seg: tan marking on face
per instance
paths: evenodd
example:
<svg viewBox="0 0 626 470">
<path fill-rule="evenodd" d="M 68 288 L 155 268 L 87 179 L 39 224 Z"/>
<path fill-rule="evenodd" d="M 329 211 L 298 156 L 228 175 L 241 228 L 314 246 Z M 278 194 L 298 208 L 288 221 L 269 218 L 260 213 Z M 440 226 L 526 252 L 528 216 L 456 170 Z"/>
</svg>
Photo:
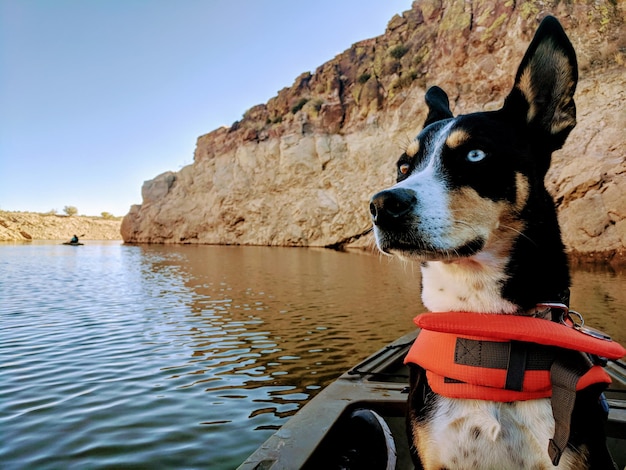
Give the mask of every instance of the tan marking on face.
<svg viewBox="0 0 626 470">
<path fill-rule="evenodd" d="M 419 149 L 419 141 L 415 140 L 414 140 L 409 143 L 409 144 L 406 149 L 405 152 L 408 157 L 413 157 L 418 153 Z"/>
<path fill-rule="evenodd" d="M 502 201 L 497 202 L 482 197 L 472 188 L 463 188 L 451 193 L 450 208 L 456 221 L 452 226 L 452 232 L 451 237 L 458 246 L 480 237 L 486 240 L 486 249 L 499 256 L 506 256 L 510 251 L 513 244 L 524 228 L 524 223 L 518 216 L 521 209 L 526 203 L 528 195 L 528 183 L 521 173 L 518 177 L 518 201 L 521 207 Z M 475 286 L 475 290 L 481 290 L 485 286 Z"/>
<path fill-rule="evenodd" d="M 498 225 L 494 233 L 492 249 L 501 256 L 507 256 L 511 251 L 513 245 L 525 228 L 525 222 L 519 218 L 519 214 L 525 205 L 526 199 L 521 205 L 519 198 L 514 205 L 503 202 L 499 203 L 501 211 L 499 217 Z M 527 184 L 522 191 L 528 190 Z M 527 194 L 524 195 L 527 199 Z"/>
<path fill-rule="evenodd" d="M 516 194 L 515 209 L 519 212 L 524 208 L 527 202 L 529 194 L 529 184 L 528 180 L 524 175 L 520 173 L 516 173 Z"/>
<path fill-rule="evenodd" d="M 470 136 L 465 130 L 459 130 L 455 130 L 450 133 L 446 140 L 446 145 L 450 148 L 456 148 L 469 140 Z"/>
<path fill-rule="evenodd" d="M 499 204 L 489 199 L 481 197 L 473 188 L 465 187 L 450 193 L 450 209 L 454 218 L 458 222 L 453 224 L 452 229 L 454 233 L 450 235 L 461 245 L 479 237 L 487 239 L 492 231 L 497 227 L 499 215 L 501 211 L 498 206 Z"/>
</svg>

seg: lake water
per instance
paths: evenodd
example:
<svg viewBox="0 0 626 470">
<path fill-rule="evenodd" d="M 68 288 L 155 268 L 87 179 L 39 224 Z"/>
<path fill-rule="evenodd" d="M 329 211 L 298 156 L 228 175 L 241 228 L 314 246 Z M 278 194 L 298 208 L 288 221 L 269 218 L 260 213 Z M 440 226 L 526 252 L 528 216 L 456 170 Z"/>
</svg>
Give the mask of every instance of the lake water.
<svg viewBox="0 0 626 470">
<path fill-rule="evenodd" d="M 192 468 L 233 469 L 325 385 L 360 360 L 413 327 L 411 319 L 424 310 L 419 300 L 419 268 L 380 256 L 315 249 L 195 246 L 128 246 L 115 242 L 89 242 L 79 247 L 40 242 L 29 244 L 1 244 L 0 249 L 0 465 L 2 469 Z M 571 303 L 591 323 L 626 344 L 626 274 L 597 269 L 575 271 Z"/>
</svg>

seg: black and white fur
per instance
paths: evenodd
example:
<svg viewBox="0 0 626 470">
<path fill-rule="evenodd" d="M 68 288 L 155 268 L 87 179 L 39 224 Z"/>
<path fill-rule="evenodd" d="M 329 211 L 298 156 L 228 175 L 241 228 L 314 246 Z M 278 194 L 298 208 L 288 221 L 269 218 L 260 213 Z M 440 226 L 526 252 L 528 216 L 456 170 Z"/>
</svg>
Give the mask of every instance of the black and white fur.
<svg viewBox="0 0 626 470">
<path fill-rule="evenodd" d="M 398 160 L 397 184 L 374 195 L 370 202 L 376 242 L 382 252 L 421 262 L 423 303 L 430 311 L 466 311 L 499 314 L 521 314 L 546 301 L 561 302 L 570 285 L 569 272 L 553 200 L 543 184 L 553 151 L 560 149 L 576 123 L 576 112 L 573 98 L 578 78 L 575 52 L 559 22 L 552 16 L 542 21 L 519 67 L 513 87 L 501 110 L 453 116 L 445 92 L 437 87 L 430 88 L 425 97 L 428 113 L 423 129 Z M 602 423 L 600 407 L 596 404 L 581 411 L 578 403 L 573 417 L 570 443 L 557 468 L 553 466 L 546 449 L 554 431 L 554 421 L 549 399 L 504 403 L 475 400 L 450 399 L 436 395 L 424 383 L 425 377 L 413 372 L 408 427 L 416 467 L 427 469 L 536 469 L 605 468 L 604 444 L 592 422 Z"/>
</svg>

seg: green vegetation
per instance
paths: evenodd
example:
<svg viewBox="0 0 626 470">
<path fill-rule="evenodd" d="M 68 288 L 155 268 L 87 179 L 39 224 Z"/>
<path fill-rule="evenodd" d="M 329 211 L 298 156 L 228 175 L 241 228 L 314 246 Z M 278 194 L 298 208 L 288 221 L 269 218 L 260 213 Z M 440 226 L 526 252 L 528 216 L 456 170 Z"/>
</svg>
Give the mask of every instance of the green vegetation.
<svg viewBox="0 0 626 470">
<path fill-rule="evenodd" d="M 74 216 L 78 214 L 78 209 L 74 206 L 66 206 L 63 208 L 63 212 L 68 216 Z"/>
<path fill-rule="evenodd" d="M 409 50 L 409 48 L 403 44 L 399 44 L 390 50 L 390 54 L 393 58 L 398 59 L 402 58 Z"/>
<path fill-rule="evenodd" d="M 367 72 L 365 72 L 358 77 L 358 83 L 360 84 L 364 84 L 371 78 L 371 74 Z"/>
<path fill-rule="evenodd" d="M 292 114 L 295 114 L 302 109 L 305 104 L 309 101 L 308 99 L 303 97 L 293 106 L 292 106 L 291 110 Z"/>
</svg>

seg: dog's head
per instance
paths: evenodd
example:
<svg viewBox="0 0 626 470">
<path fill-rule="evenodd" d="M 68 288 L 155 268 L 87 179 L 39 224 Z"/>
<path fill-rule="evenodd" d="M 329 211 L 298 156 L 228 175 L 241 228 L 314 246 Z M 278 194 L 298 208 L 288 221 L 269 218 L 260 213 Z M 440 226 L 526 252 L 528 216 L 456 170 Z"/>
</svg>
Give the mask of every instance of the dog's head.
<svg viewBox="0 0 626 470">
<path fill-rule="evenodd" d="M 549 167 L 552 152 L 562 146 L 577 121 L 573 97 L 577 81 L 577 64 L 574 50 L 558 21 L 548 16 L 541 24 L 519 67 L 513 88 L 501 110 L 489 112 L 482 112 L 454 117 L 450 109 L 447 95 L 438 87 L 429 88 L 425 97 L 428 113 L 423 129 L 410 144 L 397 162 L 397 184 L 371 197 L 370 206 L 377 245 L 384 252 L 424 261 L 449 260 L 471 256 L 489 247 L 510 251 L 511 244 L 527 227 L 530 212 L 537 213 L 539 205 L 552 204 L 545 190 L 543 180 Z M 508 247 L 498 246 L 508 241 Z"/>
</svg>

